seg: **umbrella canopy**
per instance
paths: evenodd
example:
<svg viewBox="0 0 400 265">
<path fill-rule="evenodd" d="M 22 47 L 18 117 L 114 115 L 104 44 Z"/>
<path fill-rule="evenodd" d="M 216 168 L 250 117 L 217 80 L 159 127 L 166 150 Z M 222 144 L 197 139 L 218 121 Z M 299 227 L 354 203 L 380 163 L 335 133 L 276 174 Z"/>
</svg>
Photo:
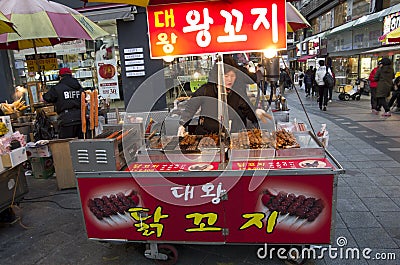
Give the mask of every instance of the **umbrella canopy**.
<svg viewBox="0 0 400 265">
<path fill-rule="evenodd" d="M 400 42 L 400 28 L 397 28 L 385 34 L 380 37 L 379 36 L 379 41 L 386 43 Z"/>
<path fill-rule="evenodd" d="M 300 29 L 310 27 L 310 25 L 300 12 L 288 1 L 286 3 L 287 31 L 290 32 L 294 32 Z M 168 1 L 162 0 L 86 0 L 89 2 L 101 2 L 116 3 L 136 5 L 145 7 L 149 5 L 155 5 L 171 3 L 191 2 L 187 0 L 172 0 Z M 217 1 L 215 0 L 206 0 L 209 1 Z"/>
<path fill-rule="evenodd" d="M 16 32 L 14 28 L 13 23 L 4 16 L 4 14 L 0 12 L 0 34 L 7 33 Z"/>
<path fill-rule="evenodd" d="M 291 3 L 287 2 L 286 5 L 286 9 L 287 27 L 287 31 L 290 32 L 294 32 L 300 29 L 310 27 L 310 25 L 307 21 L 302 15 Z"/>
<path fill-rule="evenodd" d="M 0 11 L 14 24 L 18 31 L 18 34 L 14 33 L 9 33 L 0 35 L 0 49 L 11 49 L 18 50 L 35 47 L 46 46 L 50 46 L 67 41 L 78 39 L 94 40 L 94 39 L 105 36 L 109 34 L 83 15 L 76 11 L 66 6 L 53 2 L 45 0 L 2 0 L 0 3 Z"/>
</svg>

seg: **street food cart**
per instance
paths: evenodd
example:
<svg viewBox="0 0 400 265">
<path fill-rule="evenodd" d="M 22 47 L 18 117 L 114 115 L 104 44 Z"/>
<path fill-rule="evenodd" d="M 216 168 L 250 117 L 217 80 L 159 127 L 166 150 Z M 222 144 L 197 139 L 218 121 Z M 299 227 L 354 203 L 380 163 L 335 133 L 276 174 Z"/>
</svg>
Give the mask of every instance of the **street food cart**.
<svg viewBox="0 0 400 265">
<path fill-rule="evenodd" d="M 172 264 L 176 262 L 178 254 L 172 244 L 281 244 L 294 245 L 329 244 L 333 241 L 335 222 L 337 177 L 344 170 L 314 134 L 295 122 L 265 129 L 249 129 L 221 137 L 221 132 L 217 135 L 188 135 L 181 137 L 166 133 L 154 134 L 156 124 L 159 132 L 164 132 L 168 113 L 150 111 L 141 113 L 131 112 L 128 105 L 123 127 L 105 131 L 95 139 L 70 141 L 70 146 L 88 238 L 95 240 L 126 241 L 141 242 L 149 245 L 145 253 L 146 257 Z M 279 17 L 285 17 L 285 1 L 258 2 L 237 0 L 229 4 L 225 2 L 207 2 L 207 9 L 202 2 L 163 6 L 148 6 L 149 32 L 161 38 L 151 21 L 159 21 L 154 16 L 168 9 L 169 17 L 183 17 L 190 12 L 201 10 L 220 27 L 218 33 L 212 31 L 210 26 L 211 34 L 222 34 L 223 23 L 215 18 L 225 10 L 235 9 L 246 14 L 267 9 L 273 13 L 266 16 L 272 25 L 268 28 L 269 36 L 264 40 L 277 48 L 286 48 L 286 27 L 280 28 Z M 228 49 L 220 43 L 215 43 L 215 47 L 204 46 L 204 53 Z M 172 49 L 158 46 L 151 53 L 157 57 Z M 186 43 L 181 50 L 194 46 Z M 175 48 L 182 44 L 176 38 Z M 255 50 L 260 48 L 255 46 L 249 48 Z M 278 44 L 281 37 L 284 43 Z M 246 23 L 247 31 L 251 30 Z"/>
</svg>

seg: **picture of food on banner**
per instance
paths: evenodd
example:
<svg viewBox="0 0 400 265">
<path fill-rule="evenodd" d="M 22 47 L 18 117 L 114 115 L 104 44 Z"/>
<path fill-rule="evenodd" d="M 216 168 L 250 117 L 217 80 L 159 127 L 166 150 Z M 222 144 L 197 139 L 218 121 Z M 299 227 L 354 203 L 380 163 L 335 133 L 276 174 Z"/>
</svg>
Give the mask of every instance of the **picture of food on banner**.
<svg viewBox="0 0 400 265">
<path fill-rule="evenodd" d="M 288 190 L 279 190 L 272 188 L 263 190 L 259 197 L 261 203 L 258 210 L 264 212 L 268 217 L 273 211 L 278 211 L 278 219 L 277 217 L 275 228 L 278 228 L 288 230 L 292 230 L 297 232 L 302 230 L 313 229 L 315 224 L 321 221 L 321 216 L 325 214 L 326 202 L 322 199 L 306 193 L 292 192 Z"/>
<path fill-rule="evenodd" d="M 305 160 L 299 163 L 300 167 L 305 168 L 324 168 L 328 165 L 325 162 L 316 160 Z"/>
<path fill-rule="evenodd" d="M 115 76 L 116 72 L 115 66 L 111 64 L 99 64 L 99 74 L 101 78 L 106 79 L 111 79 Z"/>
<path fill-rule="evenodd" d="M 126 224 L 130 226 L 134 223 L 134 219 L 130 215 L 128 210 L 132 208 L 139 207 L 140 203 L 140 198 L 136 191 L 133 190 L 125 193 L 121 192 L 114 194 L 109 194 L 97 197 L 91 198 L 87 201 L 87 206 L 90 210 L 92 217 L 96 219 L 98 224 L 103 224 L 109 226 L 120 226 Z"/>
<path fill-rule="evenodd" d="M 196 164 L 189 166 L 188 170 L 191 171 L 209 171 L 213 169 L 214 168 L 213 165 L 204 163 L 200 163 L 202 164 Z"/>
</svg>

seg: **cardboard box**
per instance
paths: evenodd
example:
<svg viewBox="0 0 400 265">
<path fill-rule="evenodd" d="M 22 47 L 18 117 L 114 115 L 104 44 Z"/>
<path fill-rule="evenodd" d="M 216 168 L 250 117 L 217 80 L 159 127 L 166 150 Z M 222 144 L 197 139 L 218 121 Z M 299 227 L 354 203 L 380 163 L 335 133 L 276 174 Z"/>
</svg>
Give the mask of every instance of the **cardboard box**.
<svg viewBox="0 0 400 265">
<path fill-rule="evenodd" d="M 28 158 L 35 157 L 51 157 L 52 155 L 50 150 L 49 145 L 42 145 L 44 146 L 32 147 L 27 147 L 26 149 L 27 156 Z"/>
<path fill-rule="evenodd" d="M 35 178 L 42 178 L 46 179 L 54 175 L 55 170 L 53 161 L 52 157 L 33 157 L 29 159 L 32 167 L 32 173 Z"/>
<path fill-rule="evenodd" d="M 5 168 L 13 167 L 18 165 L 22 163 L 27 160 L 26 148 L 25 147 L 21 147 L 11 151 L 10 153 L 2 155 L 1 157 L 2 163 Z"/>
</svg>

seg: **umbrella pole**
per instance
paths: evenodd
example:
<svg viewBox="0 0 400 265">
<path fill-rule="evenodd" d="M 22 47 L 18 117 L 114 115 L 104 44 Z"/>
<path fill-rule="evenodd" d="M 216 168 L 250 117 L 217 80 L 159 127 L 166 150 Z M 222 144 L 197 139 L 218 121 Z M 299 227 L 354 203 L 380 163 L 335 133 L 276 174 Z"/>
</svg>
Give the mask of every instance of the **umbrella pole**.
<svg viewBox="0 0 400 265">
<path fill-rule="evenodd" d="M 35 40 L 33 38 L 32 43 L 33 41 L 33 46 L 35 55 L 35 59 L 37 66 L 39 74 L 40 81 L 41 85 L 41 90 L 43 89 L 44 85 L 42 77 L 42 71 L 41 71 L 39 62 L 38 57 L 37 49 Z"/>
</svg>

